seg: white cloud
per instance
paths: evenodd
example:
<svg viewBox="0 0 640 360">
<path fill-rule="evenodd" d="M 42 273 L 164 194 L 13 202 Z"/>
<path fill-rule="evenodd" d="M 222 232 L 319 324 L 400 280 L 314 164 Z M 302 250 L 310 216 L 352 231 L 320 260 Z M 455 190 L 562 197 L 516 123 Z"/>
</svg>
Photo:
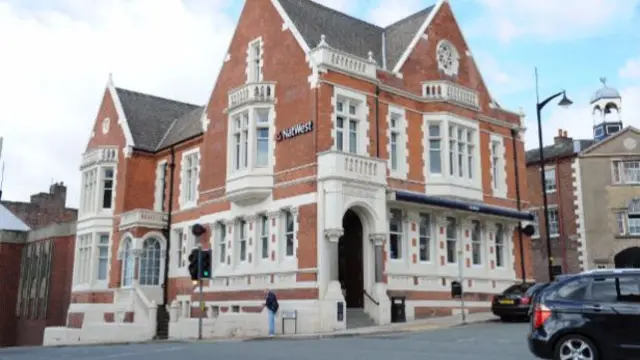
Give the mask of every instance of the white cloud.
<svg viewBox="0 0 640 360">
<path fill-rule="evenodd" d="M 3 199 L 26 200 L 29 194 L 47 190 L 52 180 L 68 183 L 69 205 L 77 207 L 79 192 L 79 160 L 88 140 L 109 73 L 113 72 L 117 86 L 200 104 L 207 100 L 235 26 L 235 20 L 225 14 L 222 0 L 188 0 L 187 5 L 181 0 L 105 0 L 94 2 L 75 0 L 35 3 L 0 0 L 0 45 L 3 55 L 0 70 L 0 108 L 2 112 L 0 123 L 0 136 L 4 137 L 3 159 L 6 164 Z M 47 6 L 36 10 L 35 5 Z"/>
<path fill-rule="evenodd" d="M 506 43 L 523 36 L 534 36 L 539 39 L 547 41 L 565 40 L 599 34 L 610 26 L 620 24 L 632 19 L 636 6 L 640 5 L 640 0 L 625 0 L 621 1 L 599 0 L 474 0 L 484 7 L 484 13 L 480 15 L 473 27 L 475 33 L 483 35 L 489 34 Z"/>
<path fill-rule="evenodd" d="M 594 120 L 591 107 L 589 101 L 592 94 L 598 88 L 595 88 L 591 91 L 584 91 L 575 98 L 568 94 L 574 102 L 571 108 L 565 109 L 555 106 L 560 98 L 551 102 L 543 109 L 542 118 L 543 141 L 545 145 L 553 144 L 553 137 L 557 135 L 558 129 L 562 129 L 567 130 L 568 136 L 577 139 L 592 139 Z M 640 84 L 620 89 L 620 93 L 622 98 L 622 108 L 620 113 L 624 126 L 632 126 L 640 128 L 640 88 Z M 538 132 L 535 112 L 527 113 L 527 125 L 528 129 L 525 136 L 526 149 L 538 148 Z"/>
<path fill-rule="evenodd" d="M 421 10 L 425 8 L 426 6 L 423 1 L 417 0 L 380 0 L 377 6 L 370 11 L 366 16 L 369 21 L 379 26 L 387 26 Z"/>
<path fill-rule="evenodd" d="M 629 59 L 625 64 L 619 71 L 619 77 L 626 79 L 636 79 L 640 80 L 640 57 L 633 59 Z"/>
<path fill-rule="evenodd" d="M 482 50 L 475 52 L 473 56 L 480 71 L 492 96 L 500 103 L 500 100 L 508 96 L 528 90 L 533 89 L 534 83 L 533 68 L 528 72 L 517 64 L 505 64 L 501 63 L 492 55 Z"/>
<path fill-rule="evenodd" d="M 352 10 L 358 5 L 356 1 L 344 0 L 312 0 L 314 1 L 328 7 L 339 11 L 348 13 Z"/>
</svg>

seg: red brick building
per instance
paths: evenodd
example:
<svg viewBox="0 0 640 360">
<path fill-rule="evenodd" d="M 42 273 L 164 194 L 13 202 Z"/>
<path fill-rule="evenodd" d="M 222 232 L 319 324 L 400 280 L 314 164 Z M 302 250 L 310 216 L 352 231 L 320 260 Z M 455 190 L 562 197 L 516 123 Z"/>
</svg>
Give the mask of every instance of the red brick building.
<svg viewBox="0 0 640 360">
<path fill-rule="evenodd" d="M 521 115 L 501 108 L 489 94 L 447 1 L 441 1 L 384 29 L 306 0 L 247 0 L 209 101 L 201 107 L 115 87 L 110 78 L 82 162 L 83 192 L 78 223 L 72 297 L 66 328 L 47 328 L 46 344 L 149 339 L 154 336 L 196 337 L 199 310 L 187 270 L 187 256 L 197 242 L 190 230 L 197 223 L 207 227 L 203 246 L 213 249 L 213 278 L 205 283 L 205 337 L 266 333 L 265 315 L 261 313 L 265 287 L 275 290 L 283 312 L 296 311 L 298 331 L 310 333 L 354 326 L 361 321 L 389 323 L 392 296 L 406 296 L 407 319 L 452 314 L 460 304 L 450 298 L 450 284 L 463 275 L 468 311 L 488 311 L 490 297 L 520 278 L 520 246 L 513 236 L 518 222 L 532 219 L 528 213 L 516 210 L 515 166 L 525 173 Z M 526 190 L 526 178 L 522 176 L 519 187 Z M 512 161 L 516 148 L 519 162 Z"/>
<path fill-rule="evenodd" d="M 582 272 L 580 260 L 582 250 L 578 240 L 575 175 L 574 166 L 575 160 L 579 153 L 593 144 L 595 140 L 574 139 L 568 136 L 567 131 L 558 128 L 558 133 L 554 140 L 554 144 L 543 148 L 543 154 L 545 158 L 545 183 L 549 212 L 549 217 L 551 244 L 551 255 L 555 274 Z M 547 249 L 545 233 L 541 184 L 539 148 L 526 151 L 527 169 L 527 182 L 529 189 L 530 211 L 535 215 L 536 232 L 532 237 L 531 245 L 534 254 L 533 259 L 536 279 L 545 281 L 549 278 Z"/>
<path fill-rule="evenodd" d="M 22 224 L 22 227 L 16 225 L 10 229 L 0 229 L 0 273 L 2 280 L 0 302 L 0 307 L 6 309 L 0 318 L 0 346 L 29 345 L 42 345 L 44 329 L 49 326 L 60 326 L 66 324 L 66 314 L 70 301 L 75 235 L 75 221 L 77 210 L 66 207 L 66 187 L 61 182 L 51 185 L 50 193 L 39 193 L 31 196 L 30 202 L 2 201 L 2 208 L 6 211 L 0 215 L 4 218 L 16 217 L 14 224 Z"/>
</svg>

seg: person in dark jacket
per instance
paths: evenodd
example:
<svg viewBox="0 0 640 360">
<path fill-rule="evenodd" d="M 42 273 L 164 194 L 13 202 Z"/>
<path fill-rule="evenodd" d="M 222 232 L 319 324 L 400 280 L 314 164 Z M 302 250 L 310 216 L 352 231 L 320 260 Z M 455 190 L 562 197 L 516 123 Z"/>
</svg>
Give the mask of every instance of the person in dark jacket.
<svg viewBox="0 0 640 360">
<path fill-rule="evenodd" d="M 268 289 L 265 289 L 266 298 L 264 306 L 268 309 L 268 316 L 269 336 L 275 336 L 275 317 L 279 307 L 278 301 L 276 296 L 273 292 Z"/>
</svg>

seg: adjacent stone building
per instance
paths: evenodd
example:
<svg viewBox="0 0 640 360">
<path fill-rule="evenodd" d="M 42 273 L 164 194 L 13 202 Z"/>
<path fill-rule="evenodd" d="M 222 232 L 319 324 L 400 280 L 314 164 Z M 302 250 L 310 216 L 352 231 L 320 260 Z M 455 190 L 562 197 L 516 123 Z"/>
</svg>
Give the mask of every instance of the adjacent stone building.
<svg viewBox="0 0 640 360">
<path fill-rule="evenodd" d="M 264 288 L 275 290 L 283 313 L 295 317 L 297 332 L 306 333 L 335 330 L 356 325 L 359 318 L 380 324 L 390 323 L 391 297 L 405 296 L 407 319 L 453 314 L 460 304 L 450 296 L 451 283 L 463 275 L 468 311 L 488 311 L 491 297 L 522 278 L 520 263 L 530 256 L 527 238 L 523 249 L 513 237 L 519 222 L 533 220 L 529 212 L 517 211 L 515 169 L 525 174 L 522 115 L 500 107 L 490 95 L 447 1 L 441 1 L 384 29 L 307 0 L 247 0 L 209 101 L 203 106 L 179 102 L 116 87 L 110 77 L 81 165 L 82 189 L 71 300 L 66 327 L 46 328 L 45 344 L 148 340 L 154 337 L 197 337 L 197 316 L 204 315 L 204 337 L 265 334 Z M 204 282 L 204 314 L 188 274 L 188 255 L 197 242 L 190 229 L 198 223 L 207 227 L 202 246 L 213 250 L 213 278 Z M 526 177 L 520 177 L 519 187 L 526 190 Z M 291 320 L 284 331 L 295 330 Z"/>
<path fill-rule="evenodd" d="M 565 130 L 559 129 L 553 144 L 543 148 L 545 164 L 544 169 L 544 184 L 547 194 L 552 263 L 554 274 L 575 273 L 597 266 L 592 262 L 588 262 L 590 248 L 586 247 L 587 239 L 605 245 L 595 238 L 604 231 L 613 237 L 606 225 L 613 214 L 611 209 L 603 206 L 608 201 L 602 192 L 611 184 L 612 159 L 604 160 L 607 155 L 600 152 L 605 142 L 616 141 L 612 136 L 617 136 L 622 129 L 621 111 L 621 96 L 602 79 L 603 86 L 592 95 L 591 102 L 594 127 L 592 139 L 572 139 Z M 529 188 L 530 210 L 535 215 L 536 231 L 532 238 L 533 257 L 536 279 L 545 280 L 549 279 L 547 249 L 543 211 L 543 202 L 541 186 L 541 164 L 538 148 L 526 151 L 527 169 L 527 181 Z M 596 157 L 609 164 L 607 169 L 596 165 Z M 619 155 L 626 157 L 638 150 L 629 149 Z M 593 165 L 584 169 L 585 162 Z M 583 157 L 589 158 L 589 161 L 582 161 Z M 587 222 L 592 230 L 587 230 Z M 591 217 L 585 220 L 586 213 Z"/>
</svg>

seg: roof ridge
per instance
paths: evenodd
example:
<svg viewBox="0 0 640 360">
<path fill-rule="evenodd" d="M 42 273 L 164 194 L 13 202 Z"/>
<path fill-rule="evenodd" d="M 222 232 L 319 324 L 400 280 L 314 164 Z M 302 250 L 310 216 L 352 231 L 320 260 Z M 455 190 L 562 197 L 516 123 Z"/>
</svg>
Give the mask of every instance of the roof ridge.
<svg viewBox="0 0 640 360">
<path fill-rule="evenodd" d="M 169 127 L 165 132 L 163 136 L 158 142 L 155 147 L 156 149 L 157 150 L 163 143 L 166 138 L 178 121 L 179 118 L 174 118 L 174 119 Z"/>
<path fill-rule="evenodd" d="M 384 31 L 386 31 L 393 26 L 397 25 L 403 22 L 414 18 L 419 16 L 417 15 L 422 15 L 426 12 L 428 12 L 432 11 L 435 6 L 436 5 L 431 5 L 421 10 L 407 16 L 390 24 L 383 28 Z"/>
<path fill-rule="evenodd" d="M 329 7 L 312 0 L 296 0 L 299 1 L 305 1 L 312 4 L 317 7 L 322 8 L 329 11 L 346 17 L 370 26 L 377 28 L 381 30 L 384 30 L 384 28 L 367 21 L 348 14 L 335 9 Z"/>
<path fill-rule="evenodd" d="M 202 105 L 198 105 L 191 103 L 187 102 L 168 98 L 166 97 L 145 93 L 138 91 L 127 89 L 120 87 L 116 87 L 114 88 L 118 91 L 123 91 L 128 92 L 134 94 L 140 95 L 157 99 L 161 100 L 168 101 L 180 104 L 188 105 L 197 107 Z"/>
</svg>

